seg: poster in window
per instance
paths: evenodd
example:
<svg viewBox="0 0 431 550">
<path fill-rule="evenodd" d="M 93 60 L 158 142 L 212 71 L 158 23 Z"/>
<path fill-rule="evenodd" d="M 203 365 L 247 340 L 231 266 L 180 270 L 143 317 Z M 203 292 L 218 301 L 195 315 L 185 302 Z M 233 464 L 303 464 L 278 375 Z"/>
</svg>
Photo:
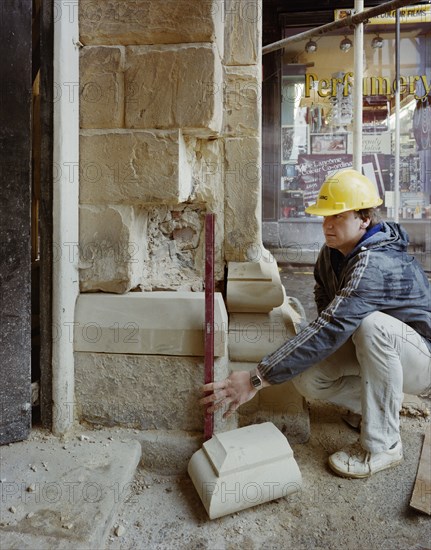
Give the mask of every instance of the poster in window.
<svg viewBox="0 0 431 550">
<path fill-rule="evenodd" d="M 347 134 L 334 134 L 311 134 L 310 139 L 311 154 L 347 154 Z"/>
<path fill-rule="evenodd" d="M 283 163 L 292 162 L 296 162 L 299 154 L 306 154 L 308 151 L 308 125 L 284 125 L 281 129 L 282 160 Z"/>
<path fill-rule="evenodd" d="M 303 191 L 304 205 L 308 206 L 317 200 L 318 192 L 325 179 L 330 175 L 337 171 L 352 167 L 353 156 L 349 154 L 335 154 L 333 155 L 300 155 L 298 158 L 297 169 L 299 181 L 299 188 Z M 374 182 L 378 190 L 380 196 L 383 197 L 386 190 L 390 188 L 389 164 L 391 157 L 390 155 L 373 154 L 375 155 L 363 155 L 362 171 L 370 180 Z"/>
<path fill-rule="evenodd" d="M 327 176 L 339 170 L 352 167 L 352 155 L 343 154 L 335 155 L 299 155 L 297 168 L 300 179 L 300 187 L 303 192 L 304 206 L 309 206 L 317 200 L 318 192 L 322 184 Z"/>
</svg>

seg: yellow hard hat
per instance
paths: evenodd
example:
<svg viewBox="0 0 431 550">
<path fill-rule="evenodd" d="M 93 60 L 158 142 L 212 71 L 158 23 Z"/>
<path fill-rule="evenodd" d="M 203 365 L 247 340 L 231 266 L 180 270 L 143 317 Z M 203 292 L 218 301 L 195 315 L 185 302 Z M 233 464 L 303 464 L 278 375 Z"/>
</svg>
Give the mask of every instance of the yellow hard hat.
<svg viewBox="0 0 431 550">
<path fill-rule="evenodd" d="M 356 170 L 350 169 L 345 169 L 335 173 L 327 178 L 322 185 L 319 191 L 317 202 L 306 208 L 304 211 L 310 214 L 320 216 L 329 216 L 350 210 L 357 210 L 376 207 L 382 204 L 383 200 L 380 198 L 375 185 L 366 177 Z"/>
</svg>

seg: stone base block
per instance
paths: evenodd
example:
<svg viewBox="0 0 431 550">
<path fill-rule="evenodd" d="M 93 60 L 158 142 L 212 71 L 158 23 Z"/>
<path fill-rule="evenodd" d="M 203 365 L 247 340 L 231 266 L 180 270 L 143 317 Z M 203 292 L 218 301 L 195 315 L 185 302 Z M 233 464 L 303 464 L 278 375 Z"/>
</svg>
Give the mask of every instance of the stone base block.
<svg viewBox="0 0 431 550">
<path fill-rule="evenodd" d="M 242 361 L 259 362 L 263 357 L 279 348 L 286 340 L 294 337 L 305 320 L 305 314 L 299 313 L 297 302 L 286 296 L 283 305 L 267 313 L 231 313 L 229 320 L 229 357 L 231 361 Z"/>
<path fill-rule="evenodd" d="M 78 420 L 87 422 L 94 425 L 128 427 L 144 430 L 176 430 L 192 432 L 202 432 L 204 424 L 204 410 L 198 401 L 202 396 L 201 389 L 204 379 L 204 358 L 161 356 L 127 355 L 116 354 L 75 352 L 75 395 Z M 224 379 L 227 375 L 227 362 L 225 358 L 215 360 L 215 380 Z M 230 429 L 231 425 L 224 425 L 216 415 L 215 422 L 215 431 Z"/>
<path fill-rule="evenodd" d="M 226 297 L 228 313 L 238 312 L 267 313 L 284 302 L 284 290 L 280 278 L 278 267 L 273 257 L 271 262 L 263 259 L 255 262 L 229 262 L 228 267 L 227 295 Z"/>
<path fill-rule="evenodd" d="M 204 443 L 203 448 L 195 453 L 190 460 L 188 472 L 211 520 L 278 498 L 284 497 L 299 490 L 302 484 L 302 477 L 298 466 L 293 456 L 293 452 L 286 438 L 272 423 L 268 422 L 263 424 L 245 427 L 215 436 L 210 440 Z"/>
<path fill-rule="evenodd" d="M 81 294 L 78 298 L 75 312 L 74 351 L 119 354 L 169 355 L 176 356 L 204 356 L 204 348 L 205 294 L 188 292 L 153 292 L 141 293 L 136 292 L 123 295 L 105 294 Z M 227 355 L 227 314 L 221 293 L 216 293 L 214 302 L 215 316 L 214 353 L 216 357 Z"/>
</svg>

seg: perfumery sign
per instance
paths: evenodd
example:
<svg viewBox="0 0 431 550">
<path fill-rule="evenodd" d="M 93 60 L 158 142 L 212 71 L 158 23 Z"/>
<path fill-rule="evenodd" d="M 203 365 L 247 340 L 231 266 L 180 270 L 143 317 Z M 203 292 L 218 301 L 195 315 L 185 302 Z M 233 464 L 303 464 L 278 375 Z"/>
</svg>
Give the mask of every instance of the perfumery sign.
<svg viewBox="0 0 431 550">
<path fill-rule="evenodd" d="M 417 23 L 427 23 L 431 22 L 431 5 L 415 5 L 404 7 L 399 9 L 400 15 L 400 24 Z M 368 19 L 368 24 L 395 24 L 396 20 L 396 10 L 393 10 Z M 337 20 L 342 19 L 349 16 L 354 15 L 354 10 L 350 9 L 338 9 L 334 11 L 334 19 Z"/>
<path fill-rule="evenodd" d="M 305 75 L 304 98 L 310 98 L 312 92 L 316 92 L 319 97 L 324 98 L 336 97 L 341 93 L 345 98 L 352 93 L 354 72 L 346 72 L 342 77 L 320 78 L 314 73 L 309 72 Z M 415 100 L 424 99 L 431 91 L 431 78 L 425 74 L 424 75 L 400 76 L 400 93 L 414 95 Z M 392 95 L 396 90 L 396 80 L 390 80 L 389 78 L 380 76 L 369 76 L 363 78 L 362 94 L 366 96 L 381 95 Z"/>
</svg>

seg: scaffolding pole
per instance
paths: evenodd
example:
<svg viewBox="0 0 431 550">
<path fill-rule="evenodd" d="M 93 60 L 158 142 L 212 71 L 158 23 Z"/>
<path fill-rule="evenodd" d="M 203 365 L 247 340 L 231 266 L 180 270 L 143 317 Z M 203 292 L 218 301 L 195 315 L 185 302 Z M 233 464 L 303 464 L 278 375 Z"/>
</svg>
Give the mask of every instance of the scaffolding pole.
<svg viewBox="0 0 431 550">
<path fill-rule="evenodd" d="M 353 110 L 354 114 L 353 121 L 353 169 L 362 172 L 362 145 L 363 99 L 362 83 L 363 81 L 363 65 L 364 43 L 363 23 L 360 23 L 355 26 L 354 37 L 354 73 L 353 96 Z M 364 0 L 355 0 L 354 8 L 355 14 L 359 14 L 363 12 L 364 4 Z"/>
<path fill-rule="evenodd" d="M 400 117 L 400 14 L 397 8 L 396 15 L 396 22 L 395 43 L 396 55 L 395 59 L 396 79 L 395 104 L 395 146 L 394 189 L 394 221 L 398 223 L 399 221 L 400 195 Z"/>
<path fill-rule="evenodd" d="M 298 42 L 309 38 L 326 34 L 334 30 L 352 26 L 366 22 L 369 18 L 389 12 L 405 6 L 416 4 L 410 0 L 393 0 L 377 6 L 370 8 L 359 13 L 318 27 L 281 40 L 263 47 L 262 52 L 263 55 L 282 49 L 292 43 Z"/>
</svg>

